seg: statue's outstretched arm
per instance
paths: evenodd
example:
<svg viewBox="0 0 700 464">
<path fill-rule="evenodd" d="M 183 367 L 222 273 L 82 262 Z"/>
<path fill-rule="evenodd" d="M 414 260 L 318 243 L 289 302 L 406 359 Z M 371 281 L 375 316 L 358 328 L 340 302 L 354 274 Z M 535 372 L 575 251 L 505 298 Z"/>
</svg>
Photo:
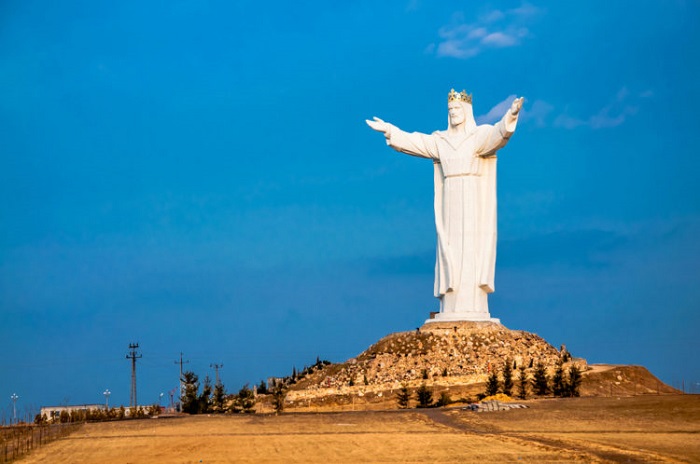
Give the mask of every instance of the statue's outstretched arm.
<svg viewBox="0 0 700 464">
<path fill-rule="evenodd" d="M 477 153 L 481 156 L 491 156 L 498 150 L 507 144 L 508 141 L 516 129 L 519 114 L 525 97 L 523 97 L 513 99 L 511 106 L 501 120 L 493 126 L 487 126 L 489 130 L 483 130 L 483 138 Z"/>
<path fill-rule="evenodd" d="M 374 116 L 373 120 L 366 120 L 366 123 L 374 130 L 383 133 L 389 146 L 400 152 L 415 156 L 434 159 L 438 159 L 437 148 L 429 135 L 418 133 L 406 133 L 395 126 L 380 119 Z"/>
<path fill-rule="evenodd" d="M 391 124 L 387 123 L 381 119 L 375 116 L 372 120 L 366 120 L 366 122 L 372 129 L 376 131 L 381 132 L 387 137 L 389 137 L 391 129 Z"/>
</svg>

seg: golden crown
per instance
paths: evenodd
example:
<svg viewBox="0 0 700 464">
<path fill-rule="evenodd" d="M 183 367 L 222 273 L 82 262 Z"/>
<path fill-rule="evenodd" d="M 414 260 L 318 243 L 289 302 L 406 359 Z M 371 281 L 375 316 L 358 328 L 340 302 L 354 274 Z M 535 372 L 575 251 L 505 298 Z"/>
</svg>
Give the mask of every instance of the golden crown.
<svg viewBox="0 0 700 464">
<path fill-rule="evenodd" d="M 471 94 L 467 94 L 465 90 L 462 90 L 462 92 L 458 93 L 453 89 L 452 88 L 448 95 L 448 103 L 451 102 L 456 101 L 460 101 L 472 104 L 472 96 Z"/>
</svg>

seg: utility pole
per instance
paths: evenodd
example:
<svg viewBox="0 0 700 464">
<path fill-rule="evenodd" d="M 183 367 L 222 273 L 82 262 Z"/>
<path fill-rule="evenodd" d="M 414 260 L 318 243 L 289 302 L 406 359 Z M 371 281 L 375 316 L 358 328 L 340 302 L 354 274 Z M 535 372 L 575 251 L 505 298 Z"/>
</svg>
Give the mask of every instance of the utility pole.
<svg viewBox="0 0 700 464">
<path fill-rule="evenodd" d="M 224 367 L 224 365 L 223 364 L 219 364 L 213 363 L 215 364 L 210 364 L 210 367 L 215 369 L 215 371 L 216 385 L 220 385 L 219 370 L 219 369 Z"/>
<path fill-rule="evenodd" d="M 183 361 L 183 354 L 181 351 L 179 361 L 175 361 L 175 364 L 179 364 L 180 366 L 180 374 L 179 379 L 180 393 L 179 398 L 181 403 L 184 395 L 183 373 L 183 364 L 187 364 L 190 362 L 188 361 Z"/>
<path fill-rule="evenodd" d="M 139 343 L 130 343 L 129 345 L 130 353 L 125 357 L 132 360 L 131 392 L 130 397 L 130 407 L 135 408 L 137 407 L 137 399 L 136 376 L 136 359 L 143 357 L 141 354 L 137 354 L 137 350 L 139 347 Z"/>
</svg>

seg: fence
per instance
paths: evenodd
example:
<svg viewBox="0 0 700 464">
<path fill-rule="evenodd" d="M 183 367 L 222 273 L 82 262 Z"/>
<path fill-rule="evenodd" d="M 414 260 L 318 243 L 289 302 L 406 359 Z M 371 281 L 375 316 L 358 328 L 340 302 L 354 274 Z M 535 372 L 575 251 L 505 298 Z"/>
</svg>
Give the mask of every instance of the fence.
<svg viewBox="0 0 700 464">
<path fill-rule="evenodd" d="M 9 463 L 32 450 L 57 439 L 68 435 L 83 425 L 82 423 L 72 424 L 30 425 L 19 425 L 0 428 L 0 463 Z"/>
</svg>

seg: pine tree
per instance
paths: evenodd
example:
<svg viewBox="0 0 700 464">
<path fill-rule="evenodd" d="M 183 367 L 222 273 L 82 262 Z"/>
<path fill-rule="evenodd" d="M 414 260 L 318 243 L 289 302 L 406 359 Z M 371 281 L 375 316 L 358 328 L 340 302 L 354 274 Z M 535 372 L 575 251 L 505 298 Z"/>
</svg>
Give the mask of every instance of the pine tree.
<svg viewBox="0 0 700 464">
<path fill-rule="evenodd" d="M 563 364 L 560 360 L 557 364 L 552 380 L 552 392 L 555 396 L 559 397 L 564 396 L 565 392 L 565 384 Z"/>
<path fill-rule="evenodd" d="M 422 384 L 416 391 L 418 402 L 418 408 L 429 408 L 432 404 L 432 393 L 425 384 Z"/>
<path fill-rule="evenodd" d="M 202 389 L 202 392 L 198 399 L 199 407 L 198 413 L 204 414 L 209 412 L 211 406 L 212 388 L 211 379 L 206 375 Z"/>
<path fill-rule="evenodd" d="M 533 375 L 532 384 L 534 394 L 539 396 L 543 396 L 549 394 L 549 380 L 547 375 L 545 366 L 541 363 L 538 362 Z"/>
<path fill-rule="evenodd" d="M 255 404 L 255 396 L 252 390 L 248 387 L 248 383 L 241 388 L 236 397 L 235 403 L 238 410 L 244 413 L 253 413 Z"/>
<path fill-rule="evenodd" d="M 273 397 L 272 400 L 273 408 L 276 414 L 282 413 L 284 409 L 284 403 L 286 396 L 286 390 L 284 386 L 281 382 L 277 382 L 273 388 L 272 393 Z"/>
<path fill-rule="evenodd" d="M 199 411 L 199 397 L 198 399 L 199 383 L 198 377 L 193 371 L 185 371 L 183 374 L 182 381 L 184 385 L 184 392 L 181 399 L 182 407 L 182 412 L 190 414 L 197 414 Z"/>
<path fill-rule="evenodd" d="M 492 371 L 487 380 L 485 395 L 488 396 L 493 396 L 497 394 L 499 389 L 500 383 L 496 372 Z"/>
<path fill-rule="evenodd" d="M 512 388 L 513 386 L 512 369 L 509 359 L 504 364 L 502 375 L 503 377 L 502 392 L 506 395 L 511 396 Z"/>
<path fill-rule="evenodd" d="M 579 397 L 580 393 L 579 389 L 582 382 L 582 377 L 580 368 L 576 364 L 572 364 L 569 369 L 568 375 L 568 379 L 566 383 L 566 396 L 573 397 Z"/>
<path fill-rule="evenodd" d="M 261 380 L 259 386 L 258 384 L 257 390 L 258 394 L 263 395 L 269 394 L 268 393 L 268 391 L 266 383 L 262 380 Z"/>
<path fill-rule="evenodd" d="M 526 376 L 526 369 L 524 365 L 520 365 L 519 370 L 518 395 L 518 398 L 525 400 L 527 396 L 527 388 L 528 382 Z"/>
<path fill-rule="evenodd" d="M 220 382 L 214 386 L 212 398 L 212 406 L 214 411 L 219 412 L 224 412 L 224 403 L 226 396 L 224 385 Z"/>
<path fill-rule="evenodd" d="M 405 409 L 409 407 L 410 397 L 410 393 L 407 386 L 404 384 L 401 388 L 397 394 L 397 404 L 400 409 Z"/>
</svg>

